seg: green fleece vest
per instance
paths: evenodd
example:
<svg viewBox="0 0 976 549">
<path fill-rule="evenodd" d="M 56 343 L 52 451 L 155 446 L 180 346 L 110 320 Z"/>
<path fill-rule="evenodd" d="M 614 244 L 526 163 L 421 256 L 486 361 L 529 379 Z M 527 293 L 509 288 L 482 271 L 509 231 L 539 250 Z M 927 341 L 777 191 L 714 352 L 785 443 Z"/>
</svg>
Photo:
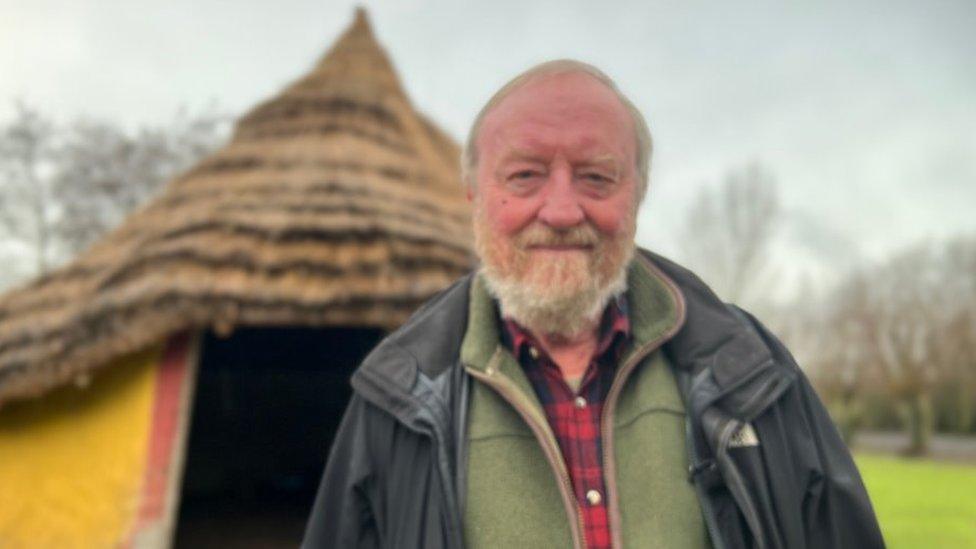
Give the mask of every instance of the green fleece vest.
<svg viewBox="0 0 976 549">
<path fill-rule="evenodd" d="M 504 547 L 574 547 L 574 538 L 570 520 L 580 521 L 574 498 L 566 497 L 570 484 L 563 462 L 542 408 L 520 365 L 500 343 L 495 308 L 479 276 L 472 285 L 467 331 L 461 349 L 462 362 L 474 378 L 469 405 L 467 491 L 463 521 L 466 546 L 474 549 Z M 612 413 L 614 482 L 608 477 L 608 493 L 615 483 L 618 505 L 609 504 L 610 513 L 619 508 L 619 534 L 624 547 L 699 548 L 710 547 L 701 511 L 692 486 L 687 480 L 687 460 L 684 432 L 684 407 L 668 362 L 657 349 L 638 362 L 620 392 L 615 411 L 605 408 L 604 413 Z M 663 279 L 664 275 L 638 258 L 628 270 L 628 300 L 633 338 L 619 364 L 628 364 L 644 345 L 652 345 L 681 322 L 675 288 Z M 609 464 L 604 463 L 605 474 L 611 475 Z"/>
</svg>

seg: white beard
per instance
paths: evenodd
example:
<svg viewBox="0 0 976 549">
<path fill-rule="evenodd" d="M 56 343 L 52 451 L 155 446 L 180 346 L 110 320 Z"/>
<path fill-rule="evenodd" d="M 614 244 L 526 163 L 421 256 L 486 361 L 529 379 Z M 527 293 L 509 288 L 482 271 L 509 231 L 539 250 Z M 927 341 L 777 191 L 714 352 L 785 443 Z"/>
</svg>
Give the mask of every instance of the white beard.
<svg viewBox="0 0 976 549">
<path fill-rule="evenodd" d="M 485 220 L 475 212 L 475 247 L 482 264 L 481 271 L 490 293 L 499 301 L 502 316 L 513 320 L 535 333 L 570 339 L 597 324 L 609 301 L 626 290 L 627 267 L 634 254 L 633 223 L 629 232 L 611 238 L 601 235 L 589 224 L 564 231 L 556 231 L 538 224 L 531 225 L 512 238 L 498 237 L 491 233 Z M 550 260 L 534 256 L 525 246 L 540 243 L 587 244 L 593 247 L 588 251 L 568 252 Z"/>
</svg>

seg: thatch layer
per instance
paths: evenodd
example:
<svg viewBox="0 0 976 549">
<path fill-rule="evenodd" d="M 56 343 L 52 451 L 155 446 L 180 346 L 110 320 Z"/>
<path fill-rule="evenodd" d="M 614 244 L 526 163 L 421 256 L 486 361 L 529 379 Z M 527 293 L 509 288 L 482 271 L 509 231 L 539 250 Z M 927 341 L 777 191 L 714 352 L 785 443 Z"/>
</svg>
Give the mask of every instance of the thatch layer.
<svg viewBox="0 0 976 549">
<path fill-rule="evenodd" d="M 411 107 L 387 58 L 373 36 L 362 10 L 353 24 L 311 72 L 241 118 L 229 144 L 165 187 L 161 194 L 130 216 L 122 225 L 68 265 L 0 297 L 0 401 L 37 394 L 72 380 L 86 381 L 91 370 L 183 329 L 212 327 L 225 334 L 238 325 L 336 325 L 393 328 L 428 297 L 471 267 L 469 209 L 461 190 L 457 165 L 459 146 Z"/>
</svg>

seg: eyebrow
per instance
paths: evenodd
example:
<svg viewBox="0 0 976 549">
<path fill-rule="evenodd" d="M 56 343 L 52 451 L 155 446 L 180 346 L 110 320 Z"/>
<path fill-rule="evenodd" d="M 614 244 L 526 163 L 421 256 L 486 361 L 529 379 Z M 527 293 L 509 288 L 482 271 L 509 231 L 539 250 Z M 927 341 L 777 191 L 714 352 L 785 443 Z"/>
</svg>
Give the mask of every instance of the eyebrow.
<svg viewBox="0 0 976 549">
<path fill-rule="evenodd" d="M 499 165 L 509 162 L 516 161 L 541 162 L 543 161 L 542 157 L 538 154 L 520 149 L 512 149 L 499 161 Z"/>
<path fill-rule="evenodd" d="M 581 164 L 588 165 L 609 165 L 614 167 L 618 167 L 618 162 L 617 157 L 608 153 L 588 159 Z"/>
<path fill-rule="evenodd" d="M 582 167 L 600 167 L 609 170 L 613 172 L 614 177 L 620 177 L 622 174 L 622 167 L 617 158 L 611 154 L 605 154 L 587 160 L 582 163 Z"/>
</svg>

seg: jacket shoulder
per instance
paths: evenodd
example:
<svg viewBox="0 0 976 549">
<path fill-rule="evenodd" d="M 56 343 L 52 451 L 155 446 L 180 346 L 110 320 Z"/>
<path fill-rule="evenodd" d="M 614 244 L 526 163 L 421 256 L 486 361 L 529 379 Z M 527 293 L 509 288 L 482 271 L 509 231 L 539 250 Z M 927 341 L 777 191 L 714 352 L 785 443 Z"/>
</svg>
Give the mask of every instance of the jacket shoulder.
<svg viewBox="0 0 976 549">
<path fill-rule="evenodd" d="M 467 324 L 468 303 L 471 283 L 475 273 L 471 273 L 459 279 L 450 286 L 436 294 L 421 306 L 403 325 L 383 339 L 364 360 L 356 374 L 382 378 L 392 382 L 404 391 L 409 391 L 418 372 L 423 372 L 428 378 L 434 378 L 449 368 L 457 357 Z"/>
<path fill-rule="evenodd" d="M 796 370 L 795 362 L 779 341 L 753 316 L 736 306 L 724 302 L 692 271 L 658 254 L 645 250 L 639 251 L 675 283 L 684 298 L 686 318 L 681 330 L 665 344 L 665 352 L 674 365 L 700 381 L 707 379 L 708 383 L 696 382 L 696 391 L 689 397 L 698 413 L 717 401 L 734 417 L 747 420 L 755 416 L 781 396 L 793 382 Z"/>
</svg>

